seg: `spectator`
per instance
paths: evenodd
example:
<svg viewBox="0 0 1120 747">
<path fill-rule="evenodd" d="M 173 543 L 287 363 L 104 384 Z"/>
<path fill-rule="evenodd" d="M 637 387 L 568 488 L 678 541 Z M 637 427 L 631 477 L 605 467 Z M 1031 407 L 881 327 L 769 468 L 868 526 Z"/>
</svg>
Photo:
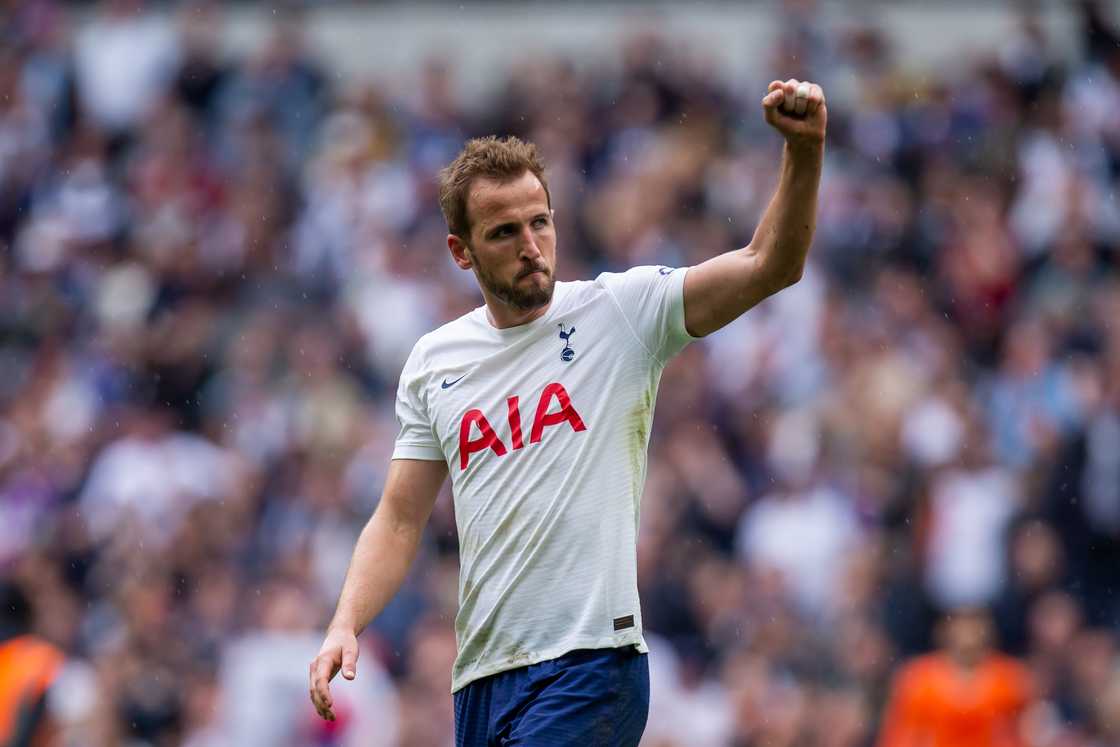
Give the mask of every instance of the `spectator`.
<svg viewBox="0 0 1120 747">
<path fill-rule="evenodd" d="M 899 672 L 894 681 L 879 743 L 883 747 L 905 747 L 920 745 L 935 747 L 1016 747 L 1027 744 L 1022 729 L 1023 716 L 1033 697 L 1029 673 L 1020 662 L 992 650 L 993 625 L 989 614 L 981 609 L 961 609 L 948 614 L 940 625 L 941 650 L 908 663 Z"/>
<path fill-rule="evenodd" d="M 29 632 L 31 614 L 29 604 L 19 588 L 11 584 L 3 584 L 0 588 L 0 737 L 5 745 L 13 747 L 37 744 L 48 738 L 54 730 L 47 704 L 48 690 L 56 679 L 65 655 L 56 647 Z"/>
<path fill-rule="evenodd" d="M 178 54 L 177 42 L 167 25 L 157 18 L 144 13 L 143 4 L 135 0 L 112 0 L 99 6 L 97 17 L 79 33 L 75 41 L 75 65 L 81 102 L 96 125 L 115 135 L 124 135 L 137 124 L 169 84 Z"/>
</svg>

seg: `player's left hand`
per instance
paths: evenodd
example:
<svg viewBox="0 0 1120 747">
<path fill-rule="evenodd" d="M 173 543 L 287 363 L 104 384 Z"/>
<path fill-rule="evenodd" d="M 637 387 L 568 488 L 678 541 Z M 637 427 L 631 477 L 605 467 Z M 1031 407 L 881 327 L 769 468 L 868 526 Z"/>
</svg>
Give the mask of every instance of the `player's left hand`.
<svg viewBox="0 0 1120 747">
<path fill-rule="evenodd" d="M 824 140 L 827 121 L 827 110 L 823 91 L 819 85 L 790 78 L 784 82 L 776 79 L 768 85 L 768 92 L 762 100 L 765 120 L 783 135 L 790 146 L 811 145 L 821 145 Z"/>
</svg>

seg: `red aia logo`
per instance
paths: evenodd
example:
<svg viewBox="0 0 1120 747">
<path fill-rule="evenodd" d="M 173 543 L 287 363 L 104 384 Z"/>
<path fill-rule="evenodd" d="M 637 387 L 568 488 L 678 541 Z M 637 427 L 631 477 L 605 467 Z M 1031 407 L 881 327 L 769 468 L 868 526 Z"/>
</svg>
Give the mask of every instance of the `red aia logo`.
<svg viewBox="0 0 1120 747">
<path fill-rule="evenodd" d="M 576 433 L 586 430 L 586 426 L 571 402 L 570 397 L 562 385 L 558 383 L 549 383 L 540 394 L 530 434 L 529 443 L 540 443 L 544 428 L 567 422 Z M 470 454 L 490 448 L 497 456 L 503 456 L 508 452 L 505 444 L 499 439 L 491 425 L 481 410 L 473 408 L 464 414 L 461 422 L 459 438 L 460 462 L 461 470 L 465 470 L 469 461 Z M 507 398 L 507 418 L 511 432 L 512 450 L 518 450 L 524 447 L 518 396 Z M 556 412 L 548 412 L 554 397 L 559 403 L 561 409 Z M 472 426 L 478 429 L 479 436 L 470 439 Z"/>
</svg>

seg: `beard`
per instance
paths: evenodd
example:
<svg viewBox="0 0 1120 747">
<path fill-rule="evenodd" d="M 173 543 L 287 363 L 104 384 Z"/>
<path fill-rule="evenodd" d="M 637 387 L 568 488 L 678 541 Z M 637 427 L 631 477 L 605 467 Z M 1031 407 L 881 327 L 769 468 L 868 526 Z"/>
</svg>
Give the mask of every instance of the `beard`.
<svg viewBox="0 0 1120 747">
<path fill-rule="evenodd" d="M 555 282 L 551 271 L 544 263 L 521 269 L 511 283 L 505 283 L 475 259 L 474 267 L 479 283 L 494 296 L 506 304 L 520 311 L 527 311 L 547 305 L 552 299 Z M 545 282 L 543 286 L 531 284 L 527 287 L 520 287 L 519 282 L 534 271 L 541 271 L 545 276 Z"/>
</svg>

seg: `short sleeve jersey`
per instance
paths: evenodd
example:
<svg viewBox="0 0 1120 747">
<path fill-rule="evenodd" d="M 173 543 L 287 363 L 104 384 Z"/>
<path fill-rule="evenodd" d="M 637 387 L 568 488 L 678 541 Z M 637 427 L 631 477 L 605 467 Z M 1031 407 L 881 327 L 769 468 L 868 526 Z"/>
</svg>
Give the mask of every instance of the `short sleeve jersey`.
<svg viewBox="0 0 1120 747">
<path fill-rule="evenodd" d="M 401 374 L 396 402 L 400 428 L 393 459 L 445 460 L 449 466 L 460 550 L 459 607 L 455 623 L 458 649 L 452 677 L 453 692 L 478 678 L 561 656 L 570 650 L 635 645 L 645 652 L 636 576 L 638 516 L 646 469 L 646 452 L 660 377 L 666 362 L 692 339 L 685 328 L 683 302 L 684 270 L 644 265 L 622 273 L 602 273 L 594 281 L 558 282 L 547 313 L 525 325 L 495 329 L 482 306 L 419 339 Z"/>
</svg>

